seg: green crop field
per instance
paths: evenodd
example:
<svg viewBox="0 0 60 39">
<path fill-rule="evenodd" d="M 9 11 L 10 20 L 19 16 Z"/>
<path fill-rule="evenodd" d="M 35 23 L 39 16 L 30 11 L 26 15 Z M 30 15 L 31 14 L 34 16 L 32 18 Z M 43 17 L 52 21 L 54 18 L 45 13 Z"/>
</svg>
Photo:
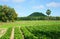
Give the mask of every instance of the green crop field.
<svg viewBox="0 0 60 39">
<path fill-rule="evenodd" d="M 48 21 L 46 20 L 37 21 L 36 19 L 35 21 L 16 21 L 16 22 L 7 22 L 8 23 L 0 22 L 0 39 L 60 39 L 60 21 L 53 21 L 53 20 L 48 20 Z M 5 29 L 6 31 L 3 30 Z M 12 33 L 14 33 L 12 34 Z M 13 29 L 14 29 L 14 30 Z M 2 33 L 3 32 L 3 33 Z M 3 35 L 2 35 L 3 34 Z"/>
</svg>

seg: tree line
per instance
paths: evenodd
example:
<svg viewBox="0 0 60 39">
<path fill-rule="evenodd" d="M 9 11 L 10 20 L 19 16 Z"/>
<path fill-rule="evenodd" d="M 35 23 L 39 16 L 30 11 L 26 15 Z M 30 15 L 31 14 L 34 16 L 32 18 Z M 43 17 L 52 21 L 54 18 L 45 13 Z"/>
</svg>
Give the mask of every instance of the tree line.
<svg viewBox="0 0 60 39">
<path fill-rule="evenodd" d="M 18 20 L 60 20 L 60 17 L 56 17 L 50 16 L 48 19 L 48 16 L 44 17 L 45 16 L 42 16 L 38 17 L 18 17 L 17 21 Z"/>
</svg>

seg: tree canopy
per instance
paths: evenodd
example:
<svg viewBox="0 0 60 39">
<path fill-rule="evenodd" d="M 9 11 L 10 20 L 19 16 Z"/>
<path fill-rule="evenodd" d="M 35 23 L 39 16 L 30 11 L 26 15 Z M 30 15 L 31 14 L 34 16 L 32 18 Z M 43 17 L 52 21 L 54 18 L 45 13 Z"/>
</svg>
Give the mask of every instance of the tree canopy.
<svg viewBox="0 0 60 39">
<path fill-rule="evenodd" d="M 5 6 L 0 5 L 0 20 L 2 20 L 4 22 L 10 21 L 14 21 L 17 17 L 17 15 L 14 9 L 15 8 L 12 8 L 8 6 L 4 5 Z"/>
<path fill-rule="evenodd" d="M 47 9 L 46 14 L 49 16 L 51 14 L 51 10 L 49 9 Z"/>
</svg>

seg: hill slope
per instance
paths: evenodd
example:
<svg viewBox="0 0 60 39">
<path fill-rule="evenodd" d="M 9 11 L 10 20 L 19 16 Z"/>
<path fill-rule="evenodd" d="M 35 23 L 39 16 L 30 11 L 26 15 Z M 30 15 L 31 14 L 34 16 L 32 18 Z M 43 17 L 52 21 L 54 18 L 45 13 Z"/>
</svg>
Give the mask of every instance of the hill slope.
<svg viewBox="0 0 60 39">
<path fill-rule="evenodd" d="M 42 16 L 47 16 L 40 12 L 35 12 L 31 14 L 30 13 L 29 18 L 31 16 L 35 17 Z"/>
</svg>

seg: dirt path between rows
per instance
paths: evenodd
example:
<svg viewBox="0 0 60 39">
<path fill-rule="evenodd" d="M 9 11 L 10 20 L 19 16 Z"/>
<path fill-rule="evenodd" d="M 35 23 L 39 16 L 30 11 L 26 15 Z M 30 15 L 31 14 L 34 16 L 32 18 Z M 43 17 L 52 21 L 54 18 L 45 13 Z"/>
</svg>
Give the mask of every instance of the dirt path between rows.
<svg viewBox="0 0 60 39">
<path fill-rule="evenodd" d="M 12 28 L 12 30 L 11 34 L 10 39 L 14 39 L 14 28 Z M 24 39 L 24 35 L 22 31 L 20 29 L 21 35 L 22 33 L 22 38 Z M 19 29 L 21 28 L 20 26 Z"/>
<path fill-rule="evenodd" d="M 14 39 L 14 28 L 12 28 L 11 36 L 10 39 Z"/>
</svg>

